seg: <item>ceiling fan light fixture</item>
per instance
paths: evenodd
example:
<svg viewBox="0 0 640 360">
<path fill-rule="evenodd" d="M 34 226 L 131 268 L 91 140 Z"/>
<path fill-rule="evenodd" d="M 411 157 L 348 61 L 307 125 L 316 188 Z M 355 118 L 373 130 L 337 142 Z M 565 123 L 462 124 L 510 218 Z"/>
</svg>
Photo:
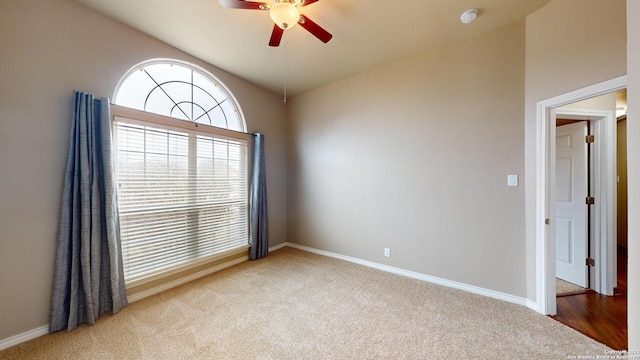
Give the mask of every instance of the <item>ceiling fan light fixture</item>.
<svg viewBox="0 0 640 360">
<path fill-rule="evenodd" d="M 280 1 L 271 6 L 270 11 L 270 16 L 277 26 L 278 26 L 284 30 L 290 29 L 296 25 L 300 19 L 300 14 L 298 10 L 294 5 L 287 1 Z"/>
</svg>

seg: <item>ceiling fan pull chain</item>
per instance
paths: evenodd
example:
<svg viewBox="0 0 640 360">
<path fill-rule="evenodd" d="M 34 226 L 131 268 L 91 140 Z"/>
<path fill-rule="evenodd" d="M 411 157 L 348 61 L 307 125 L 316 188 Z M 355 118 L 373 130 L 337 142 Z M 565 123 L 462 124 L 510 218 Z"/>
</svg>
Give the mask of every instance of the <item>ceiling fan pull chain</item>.
<svg viewBox="0 0 640 360">
<path fill-rule="evenodd" d="M 283 101 L 286 105 L 287 99 L 287 87 L 288 67 L 288 41 L 285 41 L 284 52 L 284 96 Z"/>
</svg>

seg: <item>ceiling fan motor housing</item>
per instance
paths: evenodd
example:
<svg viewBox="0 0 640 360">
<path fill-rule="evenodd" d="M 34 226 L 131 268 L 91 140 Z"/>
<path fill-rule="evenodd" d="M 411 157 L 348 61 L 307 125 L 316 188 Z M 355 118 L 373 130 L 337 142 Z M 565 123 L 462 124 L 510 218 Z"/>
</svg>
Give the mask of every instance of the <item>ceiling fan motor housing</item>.
<svg viewBox="0 0 640 360">
<path fill-rule="evenodd" d="M 300 17 L 300 13 L 295 5 L 287 1 L 280 1 L 271 6 L 270 10 L 270 15 L 272 19 L 278 26 L 284 30 L 286 30 L 294 26 L 299 21 Z"/>
</svg>

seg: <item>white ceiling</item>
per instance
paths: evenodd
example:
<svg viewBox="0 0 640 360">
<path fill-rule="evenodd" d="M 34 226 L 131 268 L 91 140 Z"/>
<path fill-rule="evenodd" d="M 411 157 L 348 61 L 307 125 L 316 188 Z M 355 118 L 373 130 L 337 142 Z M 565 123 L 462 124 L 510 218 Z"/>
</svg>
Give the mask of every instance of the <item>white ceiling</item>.
<svg viewBox="0 0 640 360">
<path fill-rule="evenodd" d="M 300 26 L 287 30 L 279 48 L 268 47 L 268 43 L 273 26 L 268 11 L 243 10 L 223 8 L 217 0 L 76 0 L 108 16 L 118 20 L 220 68 L 276 93 L 282 94 L 285 77 L 285 47 L 288 56 L 287 77 L 287 91 L 290 96 L 360 73 L 423 51 L 463 40 L 522 19 L 551 0 L 406 0 L 402 1 L 364 0 L 322 0 L 302 8 L 302 13 L 334 35 L 328 44 L 322 43 Z M 479 8 L 479 16 L 475 22 L 464 26 L 459 20 L 460 13 L 469 8 Z"/>
</svg>

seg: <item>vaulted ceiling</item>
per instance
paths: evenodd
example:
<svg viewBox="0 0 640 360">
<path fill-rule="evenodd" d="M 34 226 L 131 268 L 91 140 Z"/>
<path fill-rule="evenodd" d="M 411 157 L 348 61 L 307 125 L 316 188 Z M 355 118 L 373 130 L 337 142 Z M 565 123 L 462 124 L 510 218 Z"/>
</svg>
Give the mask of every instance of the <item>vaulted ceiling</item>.
<svg viewBox="0 0 640 360">
<path fill-rule="evenodd" d="M 410 0 L 400 1 L 364 0 L 320 0 L 303 8 L 302 13 L 334 35 L 333 39 L 325 45 L 299 26 L 286 30 L 280 47 L 269 47 L 268 43 L 273 26 L 268 11 L 241 10 L 224 8 L 215 0 L 76 0 L 106 15 L 150 35 L 209 63 L 276 93 L 282 93 L 286 78 L 288 93 L 292 96 L 427 50 L 464 40 L 525 18 L 550 0 Z M 466 26 L 459 21 L 461 12 L 470 8 L 480 9 L 477 20 Z"/>
</svg>

